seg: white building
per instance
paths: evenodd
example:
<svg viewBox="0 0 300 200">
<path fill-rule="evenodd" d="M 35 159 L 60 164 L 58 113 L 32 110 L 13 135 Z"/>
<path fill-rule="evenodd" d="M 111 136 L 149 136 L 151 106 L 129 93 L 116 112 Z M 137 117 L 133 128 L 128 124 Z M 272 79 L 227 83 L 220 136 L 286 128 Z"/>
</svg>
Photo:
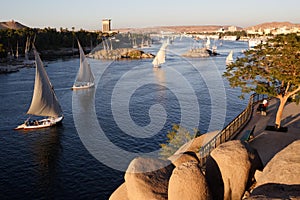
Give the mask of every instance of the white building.
<svg viewBox="0 0 300 200">
<path fill-rule="evenodd" d="M 111 30 L 111 19 L 103 19 L 102 22 L 102 32 L 110 32 Z"/>
<path fill-rule="evenodd" d="M 228 26 L 228 31 L 230 32 L 234 32 L 237 31 L 237 27 L 235 26 L 230 26 L 229 28 Z"/>
</svg>

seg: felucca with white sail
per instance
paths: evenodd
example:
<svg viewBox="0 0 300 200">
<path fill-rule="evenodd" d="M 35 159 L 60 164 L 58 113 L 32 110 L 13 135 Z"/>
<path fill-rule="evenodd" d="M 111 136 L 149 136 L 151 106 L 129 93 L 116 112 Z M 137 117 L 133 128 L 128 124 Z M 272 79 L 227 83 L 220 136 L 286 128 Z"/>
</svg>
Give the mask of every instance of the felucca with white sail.
<svg viewBox="0 0 300 200">
<path fill-rule="evenodd" d="M 226 59 L 226 65 L 228 65 L 232 63 L 233 61 L 233 51 L 232 49 Z"/>
<path fill-rule="evenodd" d="M 30 60 L 29 57 L 30 46 L 31 42 L 30 39 L 31 41 L 30 37 L 27 37 L 26 43 L 25 46 L 25 58 L 23 62 L 23 65 L 27 67 L 33 67 L 35 66 L 35 62 L 34 60 Z"/>
<path fill-rule="evenodd" d="M 62 110 L 59 103 L 52 86 L 41 59 L 37 51 L 34 46 L 33 48 L 35 59 L 36 71 L 34 88 L 32 100 L 29 110 L 28 109 L 27 114 L 37 116 L 41 116 L 46 118 L 35 120 L 31 120 L 29 118 L 22 124 L 14 129 L 36 129 L 54 126 L 62 121 L 63 117 Z"/>
<path fill-rule="evenodd" d="M 94 87 L 94 76 L 91 70 L 90 66 L 82 48 L 78 40 L 78 44 L 80 56 L 80 67 L 74 84 L 72 88 L 74 90 L 81 89 L 85 89 L 89 88 Z"/>
<path fill-rule="evenodd" d="M 168 43 L 166 42 L 164 42 L 161 47 L 157 54 L 152 62 L 154 68 L 158 68 L 161 67 L 161 64 L 165 63 L 166 51 L 166 47 L 167 49 Z"/>
</svg>

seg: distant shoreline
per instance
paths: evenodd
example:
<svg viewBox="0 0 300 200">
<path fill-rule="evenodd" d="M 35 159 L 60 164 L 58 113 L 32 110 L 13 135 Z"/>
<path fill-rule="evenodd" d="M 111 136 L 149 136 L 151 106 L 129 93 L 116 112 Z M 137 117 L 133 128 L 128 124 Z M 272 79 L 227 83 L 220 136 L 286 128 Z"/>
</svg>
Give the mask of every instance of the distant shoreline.
<svg viewBox="0 0 300 200">
<path fill-rule="evenodd" d="M 31 68 L 35 67 L 34 60 L 34 56 L 30 54 L 29 56 L 29 60 L 27 61 L 25 60 L 24 55 L 22 55 L 18 58 L 14 57 L 9 57 L 0 59 L 0 74 L 5 74 L 17 72 L 21 69 L 24 68 Z M 72 48 L 65 48 L 56 51 L 54 50 L 48 50 L 40 51 L 41 59 L 44 61 L 55 61 L 61 59 L 67 59 L 78 58 L 79 56 L 78 49 L 74 49 L 72 52 Z M 88 53 L 91 51 L 89 50 L 86 52 Z"/>
</svg>

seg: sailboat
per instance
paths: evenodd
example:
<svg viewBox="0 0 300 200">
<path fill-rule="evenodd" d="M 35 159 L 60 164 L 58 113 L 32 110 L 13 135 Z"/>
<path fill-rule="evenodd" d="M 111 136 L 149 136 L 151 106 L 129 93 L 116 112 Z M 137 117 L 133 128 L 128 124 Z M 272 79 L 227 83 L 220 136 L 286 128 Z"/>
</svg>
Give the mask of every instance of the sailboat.
<svg viewBox="0 0 300 200">
<path fill-rule="evenodd" d="M 152 62 L 154 68 L 159 68 L 161 64 L 165 63 L 165 55 L 166 57 L 165 53 L 166 54 L 165 52 L 168 45 L 168 43 L 166 42 L 164 42 L 161 47 L 157 54 Z"/>
<path fill-rule="evenodd" d="M 90 66 L 82 48 L 78 40 L 78 44 L 80 56 L 80 67 L 74 84 L 72 88 L 73 90 L 80 89 L 84 89 L 94 87 L 94 76 L 91 70 Z"/>
<path fill-rule="evenodd" d="M 210 43 L 211 45 L 210 38 L 211 37 L 207 37 L 206 46 L 207 49 L 210 49 Z"/>
<path fill-rule="evenodd" d="M 30 48 L 30 39 L 31 38 L 27 37 L 25 49 L 25 60 L 23 61 L 23 65 L 29 67 L 33 67 L 35 65 L 35 61 L 33 60 L 29 60 L 29 56 L 28 56 Z"/>
<path fill-rule="evenodd" d="M 52 86 L 45 69 L 42 61 L 34 46 L 33 49 L 35 57 L 36 72 L 35 77 L 35 81 L 33 95 L 30 107 L 26 114 L 38 116 L 47 117 L 39 120 L 31 120 L 29 118 L 22 124 L 15 128 L 16 130 L 21 129 L 36 129 L 54 126 L 62 121 L 63 117 L 62 110 L 59 103 Z"/>
<path fill-rule="evenodd" d="M 19 46 L 18 48 L 18 40 L 17 42 L 16 53 L 15 57 L 16 55 L 16 59 L 18 59 L 19 55 L 18 50 Z"/>
<path fill-rule="evenodd" d="M 233 62 L 233 51 L 232 49 L 226 59 L 226 65 L 228 65 Z"/>
<path fill-rule="evenodd" d="M 136 43 L 136 38 L 134 36 L 133 41 L 132 48 L 138 48 L 137 41 Z"/>
</svg>

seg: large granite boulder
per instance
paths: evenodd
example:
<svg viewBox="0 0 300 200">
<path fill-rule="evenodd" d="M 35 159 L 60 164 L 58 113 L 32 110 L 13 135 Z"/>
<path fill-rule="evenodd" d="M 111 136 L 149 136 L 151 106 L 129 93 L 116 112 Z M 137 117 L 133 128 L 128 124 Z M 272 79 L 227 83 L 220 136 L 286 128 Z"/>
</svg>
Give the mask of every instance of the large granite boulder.
<svg viewBox="0 0 300 200">
<path fill-rule="evenodd" d="M 249 177 L 251 180 L 251 173 L 253 174 L 255 170 L 254 170 L 252 166 L 254 162 L 259 162 L 255 164 L 256 167 L 260 167 L 262 166 L 261 162 L 259 158 L 257 160 L 258 155 L 256 151 L 252 149 L 244 143 L 239 140 L 234 140 L 222 144 L 212 151 L 206 162 L 206 176 L 209 187 L 212 193 L 214 199 L 240 199 L 242 198 L 249 183 Z"/>
<path fill-rule="evenodd" d="M 265 167 L 262 172 L 256 172 L 255 177 L 257 182 L 255 187 L 250 196 L 265 195 L 266 197 L 273 198 L 290 199 L 291 197 L 300 199 L 300 140 L 297 140 L 275 155 Z"/>
<path fill-rule="evenodd" d="M 184 163 L 191 161 L 193 161 L 199 163 L 200 163 L 200 161 L 195 152 L 185 152 L 183 153 L 175 154 L 169 157 L 168 160 L 169 160 L 173 163 L 175 167 L 177 167 Z"/>
<path fill-rule="evenodd" d="M 160 200 L 164 200 L 168 199 L 168 187 L 169 179 L 175 166 L 170 161 L 158 160 L 160 159 L 146 158 L 138 157 L 133 160 L 130 164 L 126 172 L 125 177 L 125 182 L 127 190 L 128 199 L 133 200 L 151 199 Z"/>
<path fill-rule="evenodd" d="M 124 183 L 118 187 L 111 195 L 109 199 L 110 200 L 129 200 L 127 196 L 127 189 L 125 183 Z"/>
<path fill-rule="evenodd" d="M 174 169 L 171 177 L 169 182 L 168 197 L 169 200 L 181 200 L 185 199 L 194 200 L 207 200 L 211 199 L 211 198 L 208 186 L 205 178 L 198 163 L 196 162 L 187 162 Z"/>
<path fill-rule="evenodd" d="M 300 184 L 300 140 L 297 140 L 275 155 L 268 164 L 264 168 L 262 173 L 257 173 L 255 177 L 256 177 L 257 184 L 256 185 L 257 187 L 264 184 L 269 183 L 290 184 L 288 185 Z"/>
</svg>

